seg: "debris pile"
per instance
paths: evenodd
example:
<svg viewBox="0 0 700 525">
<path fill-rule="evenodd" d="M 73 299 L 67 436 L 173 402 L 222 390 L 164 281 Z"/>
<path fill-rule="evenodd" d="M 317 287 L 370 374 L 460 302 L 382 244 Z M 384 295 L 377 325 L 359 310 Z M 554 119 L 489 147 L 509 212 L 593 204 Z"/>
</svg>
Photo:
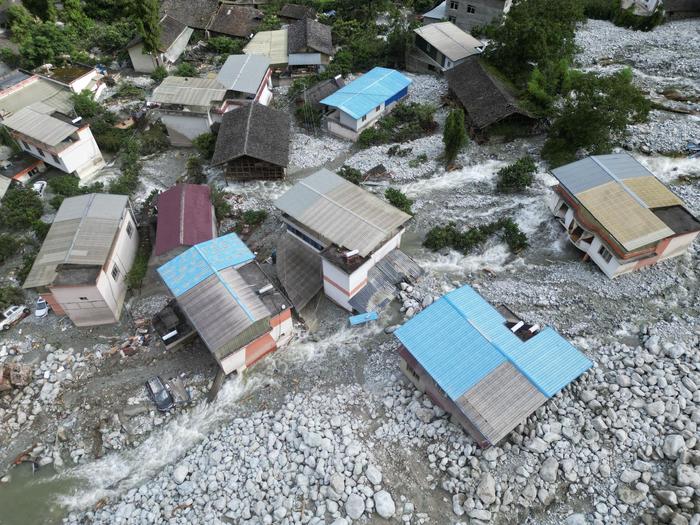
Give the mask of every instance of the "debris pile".
<svg viewBox="0 0 700 525">
<path fill-rule="evenodd" d="M 0 392 L 8 391 L 14 388 L 25 387 L 30 383 L 32 375 L 32 368 L 28 365 L 20 363 L 6 363 L 4 364 L 0 364 Z"/>
</svg>

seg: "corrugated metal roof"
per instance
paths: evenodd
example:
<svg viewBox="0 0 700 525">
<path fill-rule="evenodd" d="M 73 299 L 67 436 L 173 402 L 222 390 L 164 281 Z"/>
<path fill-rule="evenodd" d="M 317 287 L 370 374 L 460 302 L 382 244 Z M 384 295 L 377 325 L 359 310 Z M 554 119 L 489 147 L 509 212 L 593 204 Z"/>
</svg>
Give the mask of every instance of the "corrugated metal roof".
<svg viewBox="0 0 700 525">
<path fill-rule="evenodd" d="M 320 102 L 325 105 L 338 108 L 352 117 L 358 119 L 365 115 L 410 85 L 412 81 L 402 74 L 395 70 L 380 67 L 376 67 L 343 87 Z"/>
<path fill-rule="evenodd" d="M 202 106 L 207 107 L 216 102 L 220 102 L 224 100 L 226 89 L 215 79 L 168 76 L 153 92 L 149 102 L 164 104 L 177 104 L 191 106 Z"/>
<path fill-rule="evenodd" d="M 382 244 L 402 225 L 409 220 L 410 216 L 358 186 L 351 183 L 327 169 L 323 169 L 297 183 L 281 197 L 277 200 L 276 205 L 280 210 L 293 218 L 301 224 L 337 246 L 351 250 L 358 250 L 361 256 L 366 256 Z"/>
<path fill-rule="evenodd" d="M 277 275 L 298 313 L 323 287 L 321 256 L 317 252 L 292 235 L 284 233 L 277 244 Z"/>
<path fill-rule="evenodd" d="M 106 261 L 119 228 L 124 211 L 128 204 L 128 197 L 120 195 L 98 194 L 88 194 L 65 199 L 60 207 L 29 274 L 23 285 L 24 289 L 50 285 L 56 276 L 58 266 L 62 264 L 103 265 Z"/>
<path fill-rule="evenodd" d="M 267 57 L 272 65 L 284 65 L 288 63 L 288 30 L 285 28 L 280 30 L 268 31 L 261 31 L 255 34 L 248 44 L 244 47 L 243 52 L 247 55 L 261 55 Z"/>
<path fill-rule="evenodd" d="M 210 199 L 210 189 L 208 185 L 179 184 L 174 187 L 160 194 L 157 201 L 158 213 L 155 248 L 154 254 L 161 255 L 179 246 L 190 246 L 210 240 L 216 236 L 212 207 Z"/>
<path fill-rule="evenodd" d="M 443 1 L 435 7 L 429 11 L 423 14 L 423 18 L 429 18 L 434 19 L 441 20 L 446 18 L 446 1 Z"/>
<path fill-rule="evenodd" d="M 678 205 L 684 206 L 683 201 L 664 185 L 646 168 L 626 152 L 607 155 L 591 156 L 553 170 L 552 173 L 567 192 L 574 196 L 600 225 L 604 229 L 608 232 L 629 252 L 673 235 L 673 231 L 653 213 L 652 208 Z"/>
<path fill-rule="evenodd" d="M 563 387 L 593 365 L 590 361 L 553 330 L 546 329 L 524 342 L 508 328 L 502 315 L 473 289 L 467 285 L 447 294 L 407 322 L 395 332 L 401 342 L 454 401 L 504 361 L 509 361 L 547 397 L 553 396 Z"/>
<path fill-rule="evenodd" d="M 66 114 L 72 112 L 73 108 L 72 99 L 72 92 L 66 87 L 48 80 L 34 76 L 35 80 L 29 83 L 25 86 L 0 98 L 0 116 L 4 117 L 22 109 L 36 102 L 42 102 L 53 107 L 58 111 Z"/>
<path fill-rule="evenodd" d="M 252 94 L 256 94 L 270 66 L 270 62 L 265 56 L 241 54 L 242 55 L 230 55 L 222 67 L 217 76 L 217 80 L 221 84 L 228 90 Z"/>
<path fill-rule="evenodd" d="M 50 113 L 56 110 L 54 108 L 43 103 L 39 102 L 22 109 L 10 116 L 6 118 L 2 122 L 6 127 L 50 146 L 55 146 L 59 144 L 64 140 L 74 134 L 78 130 L 77 126 L 54 117 Z"/>
<path fill-rule="evenodd" d="M 414 32 L 421 37 L 433 47 L 452 61 L 457 61 L 472 55 L 480 53 L 484 43 L 465 32 L 451 22 L 440 22 L 416 28 Z"/>
<path fill-rule="evenodd" d="M 178 297 L 194 287 L 201 282 L 225 268 L 238 266 L 256 259 L 254 255 L 235 233 L 230 234 L 198 244 L 158 268 L 158 272 L 163 280 L 174 296 Z"/>
</svg>

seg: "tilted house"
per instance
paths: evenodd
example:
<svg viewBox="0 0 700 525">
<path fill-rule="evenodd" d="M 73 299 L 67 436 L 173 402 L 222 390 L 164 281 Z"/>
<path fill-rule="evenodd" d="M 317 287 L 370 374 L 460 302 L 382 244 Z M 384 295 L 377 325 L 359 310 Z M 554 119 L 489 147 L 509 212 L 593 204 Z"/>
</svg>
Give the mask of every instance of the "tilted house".
<svg viewBox="0 0 700 525">
<path fill-rule="evenodd" d="M 442 73 L 454 67 L 464 61 L 467 57 L 481 53 L 484 47 L 483 43 L 450 22 L 441 22 L 419 27 L 414 30 L 415 37 L 414 46 L 408 56 L 407 66 L 411 71 L 420 72 L 435 72 Z"/>
<path fill-rule="evenodd" d="M 272 73 L 268 59 L 263 56 L 241 54 L 239 55 L 230 55 L 225 62 L 217 75 L 217 80 L 226 90 L 225 99 L 227 103 L 224 107 L 224 112 L 230 105 L 240 105 L 245 102 L 254 101 L 264 105 L 268 105 L 272 98 Z"/>
<path fill-rule="evenodd" d="M 159 194 L 156 201 L 157 213 L 157 225 L 154 255 L 160 256 L 181 248 L 195 245 L 215 238 L 217 234 L 216 221 L 213 206 L 211 202 L 211 191 L 208 185 L 200 184 L 179 184 Z"/>
<path fill-rule="evenodd" d="M 287 28 L 277 30 L 257 32 L 250 41 L 243 49 L 243 53 L 247 55 L 257 55 L 267 57 L 271 67 L 277 70 L 285 70 L 288 66 L 288 32 Z"/>
<path fill-rule="evenodd" d="M 127 48 L 134 71 L 144 73 L 151 73 L 159 66 L 166 66 L 175 62 L 184 51 L 194 30 L 183 23 L 168 15 L 164 15 L 159 22 L 161 34 L 157 53 L 153 54 L 144 52 L 143 45 L 143 40 L 140 35 L 127 44 Z"/>
<path fill-rule="evenodd" d="M 684 254 L 700 232 L 700 222 L 688 211 L 683 202 L 648 170 L 627 153 L 621 153 L 588 157 L 551 171 L 559 182 L 550 201 L 550 209 L 565 229 L 571 242 L 598 266 L 610 278 L 654 264 L 659 261 Z"/>
<path fill-rule="evenodd" d="M 449 86 L 449 91 L 463 106 L 467 123 L 473 133 L 480 134 L 487 134 L 494 131 L 494 126 L 501 124 L 517 125 L 526 128 L 534 128 L 538 121 L 527 111 L 521 108 L 515 96 L 504 86 L 502 82 L 491 74 L 481 62 L 477 54 L 467 58 L 461 63 L 445 73 Z"/>
<path fill-rule="evenodd" d="M 263 12 L 251 7 L 222 4 L 207 27 L 207 33 L 211 36 L 223 35 L 240 38 L 247 38 L 251 36 L 262 20 L 264 16 Z"/>
<path fill-rule="evenodd" d="M 74 118 L 60 112 L 53 107 L 43 102 L 35 102 L 3 119 L 2 123 L 23 151 L 66 173 L 74 174 L 82 180 L 87 180 L 96 174 L 105 164 L 100 150 L 91 132 L 89 125 L 83 122 L 81 118 Z"/>
<path fill-rule="evenodd" d="M 156 107 L 156 111 L 166 128 L 170 143 L 174 146 L 191 147 L 193 139 L 200 135 L 210 132 L 213 124 L 221 119 L 222 109 L 227 90 L 218 81 L 214 79 L 168 76 L 163 81 L 153 92 L 149 100 L 149 104 Z"/>
<path fill-rule="evenodd" d="M 259 179 L 275 179 L 284 177 L 289 160 L 290 117 L 287 113 L 255 103 L 251 103 L 224 114 L 219 130 L 212 160 L 213 165 L 225 165 L 225 174 L 227 178 L 241 181 Z"/>
<path fill-rule="evenodd" d="M 512 5 L 512 0 L 447 0 L 445 16 L 448 20 L 467 32 L 471 31 L 476 26 L 482 27 L 487 25 L 508 13 Z"/>
<path fill-rule="evenodd" d="M 330 132 L 341 137 L 356 141 L 362 131 L 375 124 L 377 120 L 390 111 L 395 104 L 407 96 L 408 88 L 412 81 L 397 71 L 380 67 L 376 67 L 344 86 L 331 95 L 321 100 L 321 104 L 331 109 L 331 113 L 326 118 L 327 125 Z"/>
<path fill-rule="evenodd" d="M 312 19 L 316 19 L 316 11 L 312 7 L 296 4 L 285 4 L 280 10 L 277 16 L 283 21 L 288 23 L 307 18 Z"/>
<path fill-rule="evenodd" d="M 591 367 L 592 363 L 554 330 L 525 323 L 505 307 L 494 308 L 470 286 L 466 285 L 445 295 L 412 318 L 394 332 L 401 343 L 399 351 L 401 368 L 408 378 L 467 431 L 481 447 L 496 445 L 547 401 Z"/>
<path fill-rule="evenodd" d="M 168 15 L 183 24 L 193 29 L 200 30 L 206 30 L 212 18 L 217 11 L 219 4 L 219 0 L 161 0 L 160 13 L 163 15 Z"/>
<path fill-rule="evenodd" d="M 158 273 L 177 301 L 177 305 L 225 373 L 240 373 L 266 355 L 287 343 L 293 335 L 291 308 L 286 299 L 277 291 L 256 261 L 254 255 L 234 232 L 224 236 L 196 245 L 157 269 Z"/>
<path fill-rule="evenodd" d="M 278 276 L 298 311 L 323 287 L 325 294 L 337 304 L 348 311 L 367 312 L 381 308 L 395 296 L 397 283 L 415 280 L 422 273 L 419 267 L 399 249 L 404 227 L 410 216 L 365 190 L 330 171 L 323 169 L 297 183 L 276 201 L 276 206 L 282 212 L 287 231 L 277 246 Z"/>
<path fill-rule="evenodd" d="M 638 16 L 651 16 L 658 9 L 663 9 L 663 0 L 622 0 L 619 7 L 624 10 L 632 9 L 632 13 Z"/>
<path fill-rule="evenodd" d="M 119 320 L 127 290 L 126 277 L 133 264 L 138 247 L 138 233 L 134 216 L 127 197 L 120 195 L 98 194 L 87 194 L 64 199 L 59 209 L 30 271 L 23 285 L 24 289 L 34 289 L 49 303 L 56 314 L 68 316 L 76 326 L 90 326 L 113 323 Z"/>
<path fill-rule="evenodd" d="M 332 42 L 331 27 L 320 23 L 312 19 L 306 18 L 288 25 L 288 63 L 292 70 L 312 68 L 322 72 L 329 63 L 334 53 Z"/>
</svg>

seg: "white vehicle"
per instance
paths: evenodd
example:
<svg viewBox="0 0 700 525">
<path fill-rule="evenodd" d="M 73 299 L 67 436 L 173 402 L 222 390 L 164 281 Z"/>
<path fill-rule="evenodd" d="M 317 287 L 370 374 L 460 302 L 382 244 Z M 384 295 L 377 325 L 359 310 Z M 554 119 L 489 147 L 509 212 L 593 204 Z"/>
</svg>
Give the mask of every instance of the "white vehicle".
<svg viewBox="0 0 700 525">
<path fill-rule="evenodd" d="M 36 304 L 35 311 L 35 317 L 40 318 L 47 316 L 50 308 L 47 302 L 43 298 L 39 297 Z"/>
<path fill-rule="evenodd" d="M 2 314 L 2 319 L 0 319 L 0 329 L 5 330 L 9 330 L 12 326 L 18 322 L 30 313 L 30 309 L 24 306 L 13 305 L 5 310 Z"/>
<path fill-rule="evenodd" d="M 45 181 L 38 181 L 34 183 L 32 187 L 35 192 L 41 197 L 43 197 L 44 192 L 47 186 L 47 182 Z"/>
</svg>

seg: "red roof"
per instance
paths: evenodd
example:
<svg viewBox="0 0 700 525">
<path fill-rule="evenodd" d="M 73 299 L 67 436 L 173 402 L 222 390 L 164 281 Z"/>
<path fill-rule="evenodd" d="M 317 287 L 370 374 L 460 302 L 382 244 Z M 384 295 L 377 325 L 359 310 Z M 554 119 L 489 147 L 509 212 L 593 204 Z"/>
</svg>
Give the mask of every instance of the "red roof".
<svg viewBox="0 0 700 525">
<path fill-rule="evenodd" d="M 180 246 L 191 246 L 212 239 L 214 234 L 210 189 L 207 185 L 179 184 L 174 187 L 160 194 L 157 201 L 158 213 L 155 249 L 155 255 L 161 255 Z"/>
</svg>

